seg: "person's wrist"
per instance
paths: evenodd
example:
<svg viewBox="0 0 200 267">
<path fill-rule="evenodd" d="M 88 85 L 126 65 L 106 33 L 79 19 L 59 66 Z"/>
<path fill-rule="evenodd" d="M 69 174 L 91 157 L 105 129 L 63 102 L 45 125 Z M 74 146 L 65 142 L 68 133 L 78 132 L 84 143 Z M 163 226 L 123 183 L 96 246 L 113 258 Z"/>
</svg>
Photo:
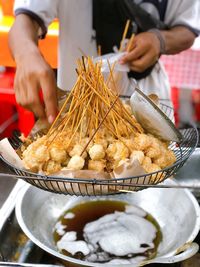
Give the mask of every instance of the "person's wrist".
<svg viewBox="0 0 200 267">
<path fill-rule="evenodd" d="M 28 45 L 21 46 L 23 47 L 14 54 L 14 59 L 17 64 L 18 64 L 24 60 L 25 58 L 26 60 L 31 58 L 32 56 L 36 56 L 40 53 L 38 49 L 37 45 L 33 44 L 26 44 Z"/>
<path fill-rule="evenodd" d="M 159 41 L 160 45 L 160 55 L 165 54 L 166 52 L 165 38 L 164 37 L 161 31 L 155 28 L 148 30 L 148 32 L 152 33 L 156 36 Z"/>
</svg>

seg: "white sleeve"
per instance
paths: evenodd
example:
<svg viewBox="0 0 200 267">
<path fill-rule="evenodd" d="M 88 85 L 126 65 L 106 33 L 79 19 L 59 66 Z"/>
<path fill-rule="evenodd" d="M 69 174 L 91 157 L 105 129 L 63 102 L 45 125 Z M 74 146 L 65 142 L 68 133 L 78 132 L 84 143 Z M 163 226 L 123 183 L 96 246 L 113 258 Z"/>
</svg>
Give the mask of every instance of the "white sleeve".
<svg viewBox="0 0 200 267">
<path fill-rule="evenodd" d="M 168 0 L 168 4 L 165 17 L 165 22 L 169 27 L 180 26 L 185 26 L 187 27 L 196 34 L 198 35 L 200 32 L 200 1 L 198 0 Z"/>
<path fill-rule="evenodd" d="M 44 37 L 47 31 L 48 26 L 52 21 L 53 19 L 57 17 L 58 11 L 58 6 L 59 0 L 32 0 L 15 0 L 14 7 L 14 11 L 15 15 L 21 14 L 25 14 L 30 16 L 32 18 L 37 21 L 41 29 L 40 30 Z"/>
</svg>

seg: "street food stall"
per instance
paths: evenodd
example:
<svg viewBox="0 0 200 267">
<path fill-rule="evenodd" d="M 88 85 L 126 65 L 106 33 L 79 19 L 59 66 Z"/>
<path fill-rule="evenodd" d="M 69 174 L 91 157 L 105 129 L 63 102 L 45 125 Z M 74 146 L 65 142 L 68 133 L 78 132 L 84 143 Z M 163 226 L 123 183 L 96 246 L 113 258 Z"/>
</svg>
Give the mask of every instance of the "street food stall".
<svg viewBox="0 0 200 267">
<path fill-rule="evenodd" d="M 94 59 L 85 55 L 78 59 L 76 69 L 77 76 L 73 88 L 60 99 L 58 115 L 50 125 L 41 120 L 35 121 L 33 115 L 25 113 L 25 109 L 20 111 L 14 97 L 13 84 L 4 82 L 8 76 L 12 79 L 14 74 L 11 70 L 15 66 L 7 47 L 8 32 L 13 22 L 6 5 L 2 6 L 2 15 L 0 21 L 0 39 L 4 53 L 0 53 L 0 65 L 5 66 L 2 70 L 2 79 L 6 88 L 0 88 L 0 102 L 15 106 L 9 113 L 13 120 L 18 119 L 18 129 L 26 135 L 13 131 L 11 136 L 0 139 L 0 266 L 35 267 L 81 266 L 107 267 L 167 266 L 178 267 L 199 266 L 200 195 L 199 134 L 191 113 L 185 104 L 182 109 L 182 101 L 191 89 L 200 89 L 199 74 L 199 53 L 193 50 L 188 50 L 173 58 L 163 56 L 162 60 L 166 66 L 172 87 L 180 88 L 180 105 L 175 107 L 180 125 L 174 123 L 174 109 L 155 95 L 145 95 L 134 80 L 129 80 L 128 86 L 133 92 L 131 97 L 119 95 L 123 86 L 119 82 L 124 74 L 117 69 L 116 53 L 107 60 L 100 56 Z M 57 68 L 57 52 L 58 22 L 54 21 L 50 27 L 46 40 L 40 43 L 41 49 L 53 68 Z"/>
</svg>

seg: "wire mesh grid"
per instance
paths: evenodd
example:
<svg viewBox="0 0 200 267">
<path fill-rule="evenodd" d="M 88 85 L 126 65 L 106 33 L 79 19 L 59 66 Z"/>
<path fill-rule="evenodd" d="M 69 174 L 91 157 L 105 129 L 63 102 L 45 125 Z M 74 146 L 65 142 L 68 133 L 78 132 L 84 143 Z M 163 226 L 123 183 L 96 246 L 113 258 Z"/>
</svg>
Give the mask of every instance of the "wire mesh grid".
<svg viewBox="0 0 200 267">
<path fill-rule="evenodd" d="M 183 137 L 182 141 L 180 143 L 172 142 L 171 141 L 170 148 L 174 153 L 176 157 L 176 162 L 172 165 L 159 171 L 138 176 L 118 178 L 116 179 L 96 179 L 95 177 L 91 179 L 73 178 L 50 176 L 42 175 L 30 172 L 29 171 L 17 168 L 11 164 L 0 154 L 0 158 L 7 163 L 11 170 L 15 172 L 18 177 L 35 186 L 41 189 L 52 192 L 57 193 L 69 195 L 86 196 L 93 196 L 115 194 L 120 193 L 125 190 L 130 191 L 137 191 L 148 187 L 148 185 L 155 185 L 176 174 L 179 168 L 181 168 L 186 161 L 195 149 L 198 143 L 198 132 L 195 126 L 191 126 L 190 128 L 180 130 Z M 164 104 L 160 104 L 162 109 L 168 117 L 172 119 L 173 115 L 173 110 L 169 107 Z M 10 139 L 11 144 L 16 150 L 21 144 L 21 140 L 16 136 Z M 140 185 L 146 185 L 141 187 Z"/>
</svg>

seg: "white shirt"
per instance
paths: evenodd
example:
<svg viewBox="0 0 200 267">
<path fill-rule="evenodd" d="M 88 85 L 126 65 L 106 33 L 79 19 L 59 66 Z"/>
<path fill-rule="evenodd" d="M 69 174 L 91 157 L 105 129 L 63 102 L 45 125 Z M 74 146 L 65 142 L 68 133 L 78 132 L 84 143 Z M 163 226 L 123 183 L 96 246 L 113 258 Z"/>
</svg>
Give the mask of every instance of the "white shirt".
<svg viewBox="0 0 200 267">
<path fill-rule="evenodd" d="M 14 8 L 15 12 L 18 8 L 23 8 L 31 11 L 37 14 L 44 22 L 47 28 L 52 21 L 56 16 L 59 20 L 60 23 L 58 61 L 58 86 L 64 90 L 70 90 L 75 82 L 77 76 L 75 71 L 76 65 L 76 60 L 82 56 L 81 50 L 87 55 L 96 56 L 96 42 L 92 38 L 93 34 L 92 25 L 92 0 L 16 0 Z M 168 0 L 167 8 L 164 22 L 170 26 L 170 27 L 178 25 L 185 25 L 196 28 L 199 23 L 199 29 L 200 27 L 199 15 L 200 5 L 199 0 Z M 159 62 L 150 75 L 146 78 L 139 81 L 140 88 L 146 93 L 157 93 L 161 99 L 170 99 L 170 87 L 167 76 L 163 67 Z M 145 3 L 147 4 L 142 4 L 145 9 L 155 16 L 157 16 L 157 11 L 151 3 Z M 143 2 L 139 0 L 136 2 Z"/>
</svg>

